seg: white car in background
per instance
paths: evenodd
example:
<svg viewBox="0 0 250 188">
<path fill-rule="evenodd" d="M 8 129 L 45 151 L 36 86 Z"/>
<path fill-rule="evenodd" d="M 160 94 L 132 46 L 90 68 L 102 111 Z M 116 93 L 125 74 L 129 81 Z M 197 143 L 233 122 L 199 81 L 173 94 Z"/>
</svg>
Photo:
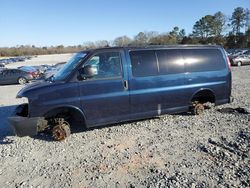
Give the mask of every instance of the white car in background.
<svg viewBox="0 0 250 188">
<path fill-rule="evenodd" d="M 239 56 L 238 56 L 232 59 L 233 61 L 232 65 L 239 66 L 246 65 L 250 65 L 250 55 L 241 55 Z"/>
</svg>

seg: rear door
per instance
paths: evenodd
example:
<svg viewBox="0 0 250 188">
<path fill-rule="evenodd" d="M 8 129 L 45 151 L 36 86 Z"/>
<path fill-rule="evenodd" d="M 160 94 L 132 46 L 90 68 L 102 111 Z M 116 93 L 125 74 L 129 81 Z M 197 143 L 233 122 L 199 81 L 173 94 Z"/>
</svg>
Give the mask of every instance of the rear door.
<svg viewBox="0 0 250 188">
<path fill-rule="evenodd" d="M 158 72 L 158 68 L 156 56 L 154 50 L 137 50 L 135 51 L 129 51 L 129 55 L 131 63 L 131 68 L 129 71 L 130 78 L 129 83 L 130 96 L 131 110 L 131 114 L 132 118 L 141 118 L 153 116 L 157 115 L 158 106 L 160 103 L 158 85 L 159 81 Z"/>
<path fill-rule="evenodd" d="M 13 83 L 11 84 L 16 83 L 18 82 L 18 80 L 17 82 L 18 78 L 17 70 L 9 70 L 9 75 L 8 73 L 9 77 L 9 83 Z"/>
<path fill-rule="evenodd" d="M 162 109 L 164 109 L 169 112 L 173 111 L 174 112 L 183 111 L 183 108 L 187 107 L 186 94 L 186 82 L 185 71 L 184 60 L 181 53 L 180 49 L 166 49 L 162 50 L 157 50 L 156 54 L 157 54 L 158 61 L 159 65 L 159 74 L 160 76 L 159 85 L 162 89 L 161 95 L 160 96 Z"/>
<path fill-rule="evenodd" d="M 125 59 L 123 50 L 108 50 L 106 51 L 98 52 L 92 55 L 83 66 L 91 65 L 96 66 L 98 71 L 97 75 L 92 78 L 81 81 L 79 81 L 80 98 L 81 106 L 85 114 L 88 126 L 96 126 L 101 124 L 105 124 L 117 122 L 128 119 L 130 111 L 129 110 L 129 94 L 127 86 L 127 76 L 125 63 Z"/>
<path fill-rule="evenodd" d="M 183 106 L 183 93 L 181 90 L 185 83 L 184 67 L 184 63 L 181 54 L 178 50 L 144 50 L 140 51 L 131 51 L 129 54 L 131 61 L 131 66 L 129 87 L 130 91 L 131 109 L 132 115 L 139 117 L 145 117 L 159 115 L 163 113 L 170 112 L 176 112 L 180 110 Z"/>
</svg>

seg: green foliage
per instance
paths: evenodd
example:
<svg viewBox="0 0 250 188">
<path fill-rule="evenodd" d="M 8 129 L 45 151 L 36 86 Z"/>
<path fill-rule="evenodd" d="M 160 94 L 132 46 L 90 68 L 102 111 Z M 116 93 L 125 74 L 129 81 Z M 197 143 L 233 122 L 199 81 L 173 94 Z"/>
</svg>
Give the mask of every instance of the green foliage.
<svg viewBox="0 0 250 188">
<path fill-rule="evenodd" d="M 212 26 L 213 34 L 217 37 L 221 36 L 223 32 L 225 29 L 226 21 L 226 17 L 223 13 L 219 11 L 220 12 L 215 13 L 213 17 L 213 22 Z"/>
<path fill-rule="evenodd" d="M 207 15 L 203 17 L 198 21 L 197 21 L 193 27 L 193 34 L 196 38 L 197 37 L 205 38 L 213 36 L 214 32 L 213 31 L 214 17 L 210 15 Z"/>
<path fill-rule="evenodd" d="M 242 27 L 243 27 L 248 16 L 247 15 L 248 13 L 241 7 L 237 7 L 234 11 L 230 20 L 231 20 L 231 25 L 233 28 L 233 32 L 238 35 L 240 34 L 240 31 Z"/>
<path fill-rule="evenodd" d="M 198 21 L 197 21 L 193 27 L 193 34 L 195 37 L 199 37 L 203 39 L 206 38 L 213 37 L 217 37 L 221 36 L 222 32 L 223 32 L 225 27 L 226 19 L 225 15 L 221 12 L 218 12 L 213 15 L 207 15 L 203 17 Z"/>
</svg>

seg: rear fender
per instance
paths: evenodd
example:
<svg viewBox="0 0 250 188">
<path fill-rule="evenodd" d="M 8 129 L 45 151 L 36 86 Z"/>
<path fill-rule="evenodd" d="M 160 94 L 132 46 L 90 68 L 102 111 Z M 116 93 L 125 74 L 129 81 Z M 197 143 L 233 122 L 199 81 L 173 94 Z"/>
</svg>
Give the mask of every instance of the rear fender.
<svg viewBox="0 0 250 188">
<path fill-rule="evenodd" d="M 194 93 L 189 100 L 190 102 L 190 106 L 192 103 L 194 98 L 200 94 L 198 93 L 207 92 L 212 95 L 212 96 L 214 99 L 214 101 L 209 101 L 215 103 L 216 103 L 216 98 L 213 90 L 212 90 L 208 88 L 201 88 L 195 92 Z"/>
</svg>

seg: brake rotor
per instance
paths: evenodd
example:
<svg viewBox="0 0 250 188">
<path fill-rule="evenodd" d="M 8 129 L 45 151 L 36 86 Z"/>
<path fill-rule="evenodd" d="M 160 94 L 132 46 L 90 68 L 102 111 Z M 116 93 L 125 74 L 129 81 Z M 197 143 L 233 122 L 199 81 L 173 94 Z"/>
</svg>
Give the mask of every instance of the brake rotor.
<svg viewBox="0 0 250 188">
<path fill-rule="evenodd" d="M 194 113 L 195 115 L 199 115 L 203 114 L 203 113 L 205 109 L 203 104 L 199 103 L 197 103 L 196 105 L 195 103 L 194 109 Z"/>
<path fill-rule="evenodd" d="M 61 118 L 59 119 L 55 119 L 55 125 L 52 130 L 52 135 L 55 140 L 60 141 L 64 140 L 68 137 L 69 137 L 71 132 L 70 130 L 70 126 L 68 122 Z"/>
</svg>

